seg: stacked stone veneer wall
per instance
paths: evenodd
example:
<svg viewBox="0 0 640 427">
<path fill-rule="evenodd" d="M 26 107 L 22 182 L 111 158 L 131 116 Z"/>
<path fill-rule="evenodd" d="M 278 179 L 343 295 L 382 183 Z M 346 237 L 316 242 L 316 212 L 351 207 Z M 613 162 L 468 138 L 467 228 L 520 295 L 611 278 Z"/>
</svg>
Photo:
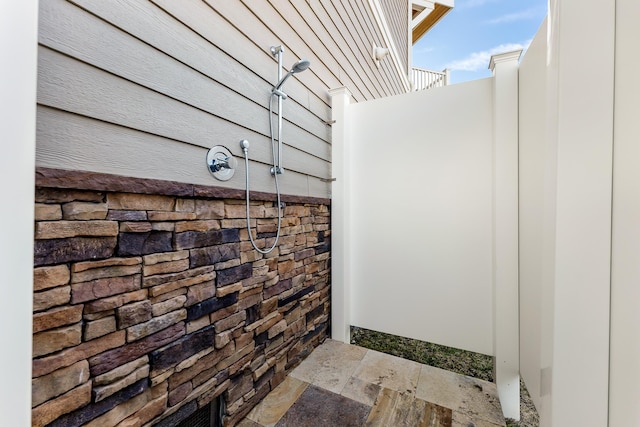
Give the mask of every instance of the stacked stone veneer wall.
<svg viewBox="0 0 640 427">
<path fill-rule="evenodd" d="M 244 201 L 236 199 L 242 192 L 172 183 L 119 178 L 114 176 L 40 169 L 36 175 L 33 342 L 32 416 L 34 426 L 139 426 L 148 425 L 173 426 L 221 394 L 226 406 L 225 426 L 235 424 L 319 343 L 326 339 L 329 308 L 329 204 L 327 200 L 290 198 L 284 210 L 281 239 L 275 251 L 265 256 L 252 249 L 246 228 Z M 276 228 L 276 209 L 272 195 L 259 194 L 263 200 L 251 203 L 252 226 L 257 228 L 259 246 L 271 245 Z"/>
</svg>

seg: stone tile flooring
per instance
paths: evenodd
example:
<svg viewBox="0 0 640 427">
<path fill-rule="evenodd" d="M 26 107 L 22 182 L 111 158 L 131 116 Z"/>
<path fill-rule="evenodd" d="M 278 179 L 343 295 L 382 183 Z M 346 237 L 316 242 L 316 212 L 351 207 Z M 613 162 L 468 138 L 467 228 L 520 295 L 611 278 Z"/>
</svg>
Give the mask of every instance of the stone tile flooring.
<svg viewBox="0 0 640 427">
<path fill-rule="evenodd" d="M 275 389 L 239 423 L 238 427 L 345 427 L 349 426 L 394 427 L 492 427 L 505 426 L 495 384 L 378 352 L 328 339 L 316 349 Z"/>
</svg>

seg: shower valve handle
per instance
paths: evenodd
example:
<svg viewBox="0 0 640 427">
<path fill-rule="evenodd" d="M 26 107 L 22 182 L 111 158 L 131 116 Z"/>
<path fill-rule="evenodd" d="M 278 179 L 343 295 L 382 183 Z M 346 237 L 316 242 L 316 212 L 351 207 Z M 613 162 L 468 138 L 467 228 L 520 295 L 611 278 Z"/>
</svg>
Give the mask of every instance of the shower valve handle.
<svg viewBox="0 0 640 427">
<path fill-rule="evenodd" d="M 214 159 L 212 164 L 210 165 L 210 169 L 214 172 L 218 172 L 224 169 L 235 169 L 237 166 L 237 161 L 234 157 L 230 156 L 226 156 L 222 153 L 218 153 L 219 155 Z"/>
<path fill-rule="evenodd" d="M 217 179 L 222 181 L 226 181 L 232 178 L 238 163 L 237 160 L 227 148 L 223 146 L 213 146 L 207 153 L 206 161 L 209 172 Z"/>
</svg>

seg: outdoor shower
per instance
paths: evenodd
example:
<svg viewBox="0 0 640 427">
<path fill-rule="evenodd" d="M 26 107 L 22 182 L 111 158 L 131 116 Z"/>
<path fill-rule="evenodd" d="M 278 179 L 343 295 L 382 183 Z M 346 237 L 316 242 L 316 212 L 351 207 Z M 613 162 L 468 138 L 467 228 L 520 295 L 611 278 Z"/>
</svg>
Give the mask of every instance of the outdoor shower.
<svg viewBox="0 0 640 427">
<path fill-rule="evenodd" d="M 251 233 L 250 224 L 249 170 L 249 161 L 248 157 L 249 143 L 246 139 L 239 142 L 244 154 L 246 176 L 246 210 L 247 228 L 252 245 L 259 253 L 266 254 L 272 251 L 278 243 L 281 226 L 281 214 L 282 206 L 278 180 L 278 176 L 284 172 L 282 165 L 282 101 L 289 97 L 281 89 L 288 78 L 293 74 L 304 71 L 310 66 L 310 62 L 305 59 L 300 60 L 294 64 L 286 74 L 282 77 L 282 58 L 284 50 L 282 46 L 273 46 L 269 50 L 278 61 L 278 81 L 270 91 L 269 100 L 269 126 L 272 149 L 272 165 L 270 172 L 274 178 L 277 197 L 278 215 L 277 233 L 273 245 L 268 249 L 262 249 L 258 248 Z M 209 171 L 216 179 L 224 181 L 231 179 L 235 171 L 237 162 L 229 150 L 223 146 L 214 146 L 207 152 L 207 163 Z M 273 103 L 275 97 L 278 101 L 277 121 L 277 132 L 278 146 L 276 155 L 275 135 L 273 121 Z"/>
<path fill-rule="evenodd" d="M 278 180 L 278 175 L 284 172 L 282 165 L 282 147 L 283 143 L 282 134 L 282 102 L 288 97 L 281 89 L 287 79 L 293 74 L 304 71 L 310 66 L 310 62 L 304 59 L 300 60 L 294 64 L 286 74 L 282 77 L 283 46 L 272 46 L 270 50 L 273 56 L 278 58 L 278 81 L 271 91 L 269 99 L 269 122 L 270 136 L 272 148 L 272 167 L 270 171 L 274 178 L 277 197 L 278 216 L 277 231 L 275 240 L 272 246 L 268 249 L 262 249 L 258 248 L 252 235 L 250 225 L 249 168 L 248 151 L 250 143 L 246 140 L 242 140 L 240 144 L 243 151 L 245 160 L 246 194 L 246 210 L 247 228 L 250 240 L 255 250 L 263 254 L 267 254 L 273 250 L 277 244 L 279 239 L 281 227 L 282 208 L 281 197 Z M 273 101 L 276 97 L 278 101 L 278 113 L 277 130 L 278 148 L 276 157 L 275 135 L 273 123 Z"/>
</svg>

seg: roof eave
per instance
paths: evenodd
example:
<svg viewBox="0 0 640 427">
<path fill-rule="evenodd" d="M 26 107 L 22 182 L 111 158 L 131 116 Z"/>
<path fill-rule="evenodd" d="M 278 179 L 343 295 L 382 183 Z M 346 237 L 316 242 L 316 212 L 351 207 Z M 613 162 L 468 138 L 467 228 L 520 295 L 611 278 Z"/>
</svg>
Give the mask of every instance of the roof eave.
<svg viewBox="0 0 640 427">
<path fill-rule="evenodd" d="M 425 34 L 438 22 L 453 8 L 453 5 L 449 6 L 449 5 L 439 3 L 435 3 L 434 8 L 426 17 L 413 28 L 412 33 L 412 43 L 414 44 Z"/>
</svg>

